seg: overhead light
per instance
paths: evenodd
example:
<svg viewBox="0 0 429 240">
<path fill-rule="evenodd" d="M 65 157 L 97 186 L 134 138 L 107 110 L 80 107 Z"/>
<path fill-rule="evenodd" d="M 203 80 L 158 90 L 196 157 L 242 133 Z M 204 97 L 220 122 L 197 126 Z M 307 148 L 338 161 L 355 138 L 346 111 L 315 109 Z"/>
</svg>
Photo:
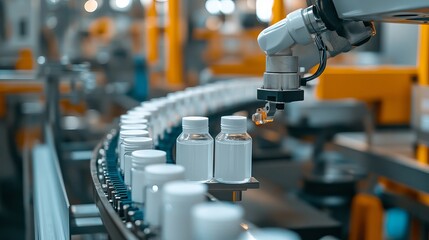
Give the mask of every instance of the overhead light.
<svg viewBox="0 0 429 240">
<path fill-rule="evenodd" d="M 49 14 L 46 20 L 46 26 L 50 29 L 55 29 L 58 23 L 57 15 L 56 17 L 54 14 L 50 14 L 50 16 Z"/>
<path fill-rule="evenodd" d="M 89 13 L 95 12 L 98 7 L 98 4 L 96 0 L 89 0 L 85 2 L 84 7 L 85 11 Z"/>
<path fill-rule="evenodd" d="M 227 15 L 233 13 L 235 9 L 235 3 L 231 0 L 223 0 L 221 1 L 220 2 L 220 10 L 223 14 Z"/>
<path fill-rule="evenodd" d="M 273 0 L 256 0 L 256 14 L 258 19 L 263 22 L 268 22 L 270 21 L 272 16 L 272 12 Z"/>
<path fill-rule="evenodd" d="M 207 0 L 205 4 L 205 7 L 207 11 L 211 14 L 215 15 L 220 13 L 221 9 L 221 4 L 219 0 Z"/>
<path fill-rule="evenodd" d="M 39 56 L 37 59 L 37 63 L 41 65 L 45 64 L 46 62 L 46 58 L 43 56 Z"/>
<path fill-rule="evenodd" d="M 110 5 L 113 10 L 120 11 L 127 11 L 131 8 L 132 0 L 110 0 Z"/>
</svg>

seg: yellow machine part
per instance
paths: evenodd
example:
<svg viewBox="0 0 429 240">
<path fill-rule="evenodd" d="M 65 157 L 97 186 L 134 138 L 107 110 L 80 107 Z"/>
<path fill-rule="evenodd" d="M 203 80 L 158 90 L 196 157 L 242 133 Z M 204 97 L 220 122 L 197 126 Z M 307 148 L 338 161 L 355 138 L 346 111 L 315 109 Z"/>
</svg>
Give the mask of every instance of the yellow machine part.
<svg viewBox="0 0 429 240">
<path fill-rule="evenodd" d="M 419 52 L 418 57 L 419 55 L 418 64 L 419 84 L 422 85 L 429 85 L 429 25 L 424 25 L 420 26 L 420 40 L 418 52 Z"/>
<path fill-rule="evenodd" d="M 272 10 L 272 15 L 271 24 L 277 23 L 279 21 L 285 18 L 286 16 L 286 11 L 285 6 L 283 0 L 274 0 Z"/>
<path fill-rule="evenodd" d="M 422 25 L 420 28 L 420 39 L 418 53 L 419 51 L 418 68 L 418 80 L 419 85 L 425 86 L 429 86 L 429 25 Z M 417 161 L 425 165 L 429 164 L 429 146 L 422 144 L 418 144 L 416 154 Z M 419 196 L 421 202 L 425 203 L 425 204 L 429 205 L 429 195 L 427 194 L 421 193 Z"/>
<path fill-rule="evenodd" d="M 184 83 L 184 79 L 183 48 L 183 43 L 181 38 L 183 33 L 181 14 L 181 5 L 180 1 L 168 1 L 168 24 L 166 28 L 166 44 L 167 48 L 166 67 L 166 76 L 168 84 L 174 86 L 182 85 Z"/>
<path fill-rule="evenodd" d="M 262 76 L 265 70 L 265 54 L 261 51 L 255 40 L 262 29 L 261 28 L 245 29 L 242 32 L 234 34 L 225 34 L 215 31 L 210 31 L 199 29 L 194 30 L 193 35 L 194 38 L 202 40 L 207 40 L 207 47 L 203 54 L 203 59 L 208 63 L 211 73 L 216 76 L 228 76 L 232 75 L 253 76 Z M 237 46 L 233 48 L 229 47 L 231 45 Z"/>
<path fill-rule="evenodd" d="M 160 34 L 160 30 L 157 21 L 157 12 L 155 4 L 155 0 L 153 0 L 148 8 L 147 8 L 146 12 L 147 18 L 146 29 L 146 44 L 147 60 L 149 64 L 154 64 L 158 61 L 159 55 L 159 43 L 158 45 Z"/>
<path fill-rule="evenodd" d="M 358 194 L 353 200 L 352 204 L 350 224 L 350 233 L 349 240 L 383 240 L 383 216 L 384 212 L 382 204 L 380 200 L 376 197 L 371 195 L 365 194 Z"/>
<path fill-rule="evenodd" d="M 15 65 L 15 69 L 18 70 L 32 70 L 34 66 L 33 61 L 33 54 L 31 49 L 24 48 L 19 51 L 18 59 Z"/>
<path fill-rule="evenodd" d="M 413 67 L 402 67 L 384 66 L 369 68 L 331 66 L 327 68 L 320 78 L 316 90 L 317 97 L 324 100 L 333 99 L 355 98 L 363 101 L 369 104 L 371 108 L 376 108 L 376 119 L 379 124 L 393 125 L 402 124 L 408 124 L 410 119 L 411 92 L 411 88 L 417 76 L 417 69 Z"/>
</svg>

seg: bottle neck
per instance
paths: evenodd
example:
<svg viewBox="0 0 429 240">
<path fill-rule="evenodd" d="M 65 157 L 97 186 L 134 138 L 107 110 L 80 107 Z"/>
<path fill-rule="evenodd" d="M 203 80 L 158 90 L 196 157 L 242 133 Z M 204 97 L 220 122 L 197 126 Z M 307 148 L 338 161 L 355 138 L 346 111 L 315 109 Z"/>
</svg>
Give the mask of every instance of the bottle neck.
<svg viewBox="0 0 429 240">
<path fill-rule="evenodd" d="M 208 134 L 208 129 L 206 128 L 195 128 L 189 129 L 187 128 L 183 128 L 183 133 L 188 134 Z"/>
<path fill-rule="evenodd" d="M 221 128 L 221 132 L 227 134 L 247 134 L 246 128 Z"/>
</svg>

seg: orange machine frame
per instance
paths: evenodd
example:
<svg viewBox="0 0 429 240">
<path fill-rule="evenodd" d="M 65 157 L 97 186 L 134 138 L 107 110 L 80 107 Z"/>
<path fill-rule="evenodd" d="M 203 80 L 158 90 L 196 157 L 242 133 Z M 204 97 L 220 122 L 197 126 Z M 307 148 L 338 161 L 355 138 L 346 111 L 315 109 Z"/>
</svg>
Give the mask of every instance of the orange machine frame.
<svg viewBox="0 0 429 240">
<path fill-rule="evenodd" d="M 364 101 L 377 110 L 376 120 L 379 124 L 396 125 L 408 124 L 410 120 L 411 92 L 411 88 L 417 76 L 417 69 L 414 67 L 403 67 L 383 66 L 370 68 L 330 66 L 325 71 L 320 78 L 316 90 L 317 97 L 324 100 L 333 99 L 355 98 Z"/>
</svg>

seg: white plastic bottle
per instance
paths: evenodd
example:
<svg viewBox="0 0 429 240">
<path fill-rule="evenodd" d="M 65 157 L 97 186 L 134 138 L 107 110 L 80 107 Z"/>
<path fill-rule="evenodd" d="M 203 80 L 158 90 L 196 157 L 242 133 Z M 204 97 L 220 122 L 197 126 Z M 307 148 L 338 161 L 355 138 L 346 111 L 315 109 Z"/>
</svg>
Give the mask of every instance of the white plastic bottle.
<svg viewBox="0 0 429 240">
<path fill-rule="evenodd" d="M 124 149 L 123 142 L 125 138 L 130 137 L 149 137 L 149 132 L 145 130 L 121 130 L 119 134 L 118 147 L 118 161 L 121 172 L 122 174 L 124 171 Z"/>
<path fill-rule="evenodd" d="M 153 142 L 151 138 L 147 137 L 133 137 L 129 138 L 125 138 L 123 142 L 124 148 L 124 181 L 126 185 L 130 187 L 131 183 L 131 178 L 132 152 L 139 150 L 144 150 L 153 149 Z"/>
<path fill-rule="evenodd" d="M 162 164 L 166 162 L 166 152 L 158 150 L 138 150 L 132 152 L 131 173 L 131 183 L 130 181 L 131 189 L 131 193 L 132 201 L 138 203 L 144 203 L 145 195 L 144 188 L 145 190 L 145 185 L 144 172 L 146 167 L 153 164 Z"/>
<path fill-rule="evenodd" d="M 137 118 L 133 119 L 121 119 L 120 122 L 121 127 L 122 125 L 139 124 L 147 124 L 148 122 L 148 120 L 146 119 L 140 118 Z"/>
<path fill-rule="evenodd" d="M 193 235 L 193 240 L 236 240 L 243 231 L 240 225 L 242 222 L 244 211 L 241 206 L 235 204 L 220 202 L 215 203 L 201 203 L 192 208 L 192 222 L 191 220 Z"/>
<path fill-rule="evenodd" d="M 247 132 L 247 118 L 240 116 L 223 116 L 221 119 L 221 133 L 216 137 L 215 144 L 215 170 L 214 177 L 218 182 L 227 183 L 245 183 L 249 181 L 251 177 L 252 165 L 252 139 Z"/>
<path fill-rule="evenodd" d="M 141 107 L 138 107 L 139 111 L 145 112 L 149 112 L 151 114 L 150 116 L 150 120 L 149 124 L 151 127 L 151 132 L 152 134 L 151 136 L 153 139 L 156 146 L 161 135 L 161 126 L 160 122 L 159 115 L 160 114 L 159 109 L 156 105 L 152 104 L 149 102 L 143 102 Z"/>
<path fill-rule="evenodd" d="M 207 191 L 207 187 L 205 184 L 182 181 L 176 181 L 165 184 L 163 191 L 163 200 L 162 223 L 162 240 L 188 240 L 192 239 L 191 216 L 191 211 L 192 207 L 200 203 L 204 202 Z"/>
<path fill-rule="evenodd" d="M 123 130 L 146 130 L 148 129 L 148 125 L 144 124 L 131 124 L 129 125 L 121 125 L 120 128 L 121 132 Z"/>
<path fill-rule="evenodd" d="M 133 108 L 134 109 L 128 111 L 127 115 L 131 116 L 129 117 L 141 118 L 145 119 L 149 122 L 147 123 L 148 127 L 148 130 L 151 138 L 153 138 L 154 134 L 153 133 L 154 128 L 153 123 L 155 120 L 154 121 L 154 116 L 152 116 L 152 113 L 146 110 L 147 109 L 141 106 L 140 106 Z"/>
<path fill-rule="evenodd" d="M 187 180 L 205 182 L 211 180 L 213 177 L 213 139 L 208 132 L 208 118 L 204 117 L 184 117 L 182 120 L 183 133 L 176 139 L 176 164 L 183 166 L 185 169 L 185 177 Z"/>
<path fill-rule="evenodd" d="M 181 166 L 173 164 L 156 164 L 147 166 L 144 171 L 145 189 L 145 207 L 144 205 L 145 220 L 149 225 L 152 229 L 156 229 L 160 227 L 161 223 L 162 197 L 162 191 L 164 184 L 171 181 L 180 180 L 184 180 L 184 168 Z"/>
</svg>

